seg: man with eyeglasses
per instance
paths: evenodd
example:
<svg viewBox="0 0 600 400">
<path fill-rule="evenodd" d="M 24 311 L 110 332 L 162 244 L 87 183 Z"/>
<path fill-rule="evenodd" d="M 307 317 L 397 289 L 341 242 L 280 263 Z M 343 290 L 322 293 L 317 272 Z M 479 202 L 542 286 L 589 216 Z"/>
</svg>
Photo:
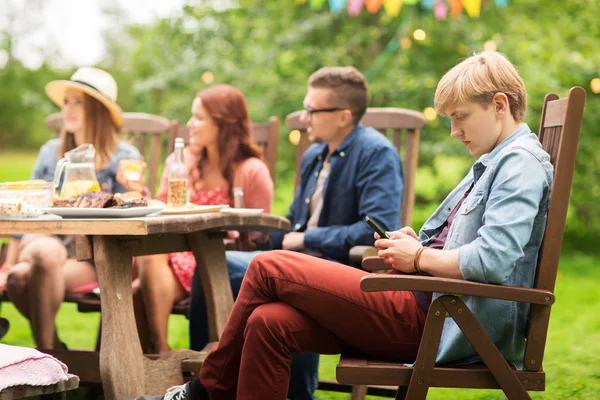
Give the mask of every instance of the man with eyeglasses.
<svg viewBox="0 0 600 400">
<path fill-rule="evenodd" d="M 373 231 L 363 219 L 367 215 L 380 222 L 387 231 L 399 230 L 403 184 L 401 163 L 397 151 L 387 138 L 373 128 L 363 126 L 360 121 L 368 106 L 368 88 L 364 76 L 353 67 L 324 67 L 313 73 L 309 79 L 301 121 L 306 124 L 309 137 L 314 143 L 306 151 L 302 159 L 300 181 L 287 217 L 292 225 L 292 232 L 287 233 L 277 232 L 271 233 L 271 248 L 297 251 L 350 265 L 349 251 L 353 246 L 374 244 Z M 288 397 L 293 400 L 312 400 L 318 383 L 318 371 L 319 355 L 310 353 L 293 354 Z M 194 319 L 206 314 L 206 307 L 201 283 L 196 273 L 193 282 L 190 316 L 190 331 L 192 347 L 202 348 L 208 340 L 208 332 L 196 333 Z M 246 270 L 250 262 L 259 252 L 245 252 L 227 251 L 229 270 Z M 232 288 L 236 298 L 241 284 L 241 277 L 238 286 Z"/>
</svg>

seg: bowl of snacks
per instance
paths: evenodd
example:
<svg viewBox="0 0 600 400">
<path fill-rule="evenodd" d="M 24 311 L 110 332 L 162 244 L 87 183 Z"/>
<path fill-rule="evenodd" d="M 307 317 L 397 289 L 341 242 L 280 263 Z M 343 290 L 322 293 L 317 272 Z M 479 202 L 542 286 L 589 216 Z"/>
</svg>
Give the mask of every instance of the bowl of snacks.
<svg viewBox="0 0 600 400">
<path fill-rule="evenodd" d="M 54 193 L 54 188 L 52 182 L 48 182 L 41 180 L 0 183 L 0 219 L 21 218 L 36 218 L 43 214 L 42 208 L 51 207 Z"/>
</svg>

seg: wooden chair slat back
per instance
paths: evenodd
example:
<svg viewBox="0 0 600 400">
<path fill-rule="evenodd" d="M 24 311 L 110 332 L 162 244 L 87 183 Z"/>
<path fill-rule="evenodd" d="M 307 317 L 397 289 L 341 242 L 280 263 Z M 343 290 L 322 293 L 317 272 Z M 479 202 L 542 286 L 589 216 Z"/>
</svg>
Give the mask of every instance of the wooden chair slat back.
<svg viewBox="0 0 600 400">
<path fill-rule="evenodd" d="M 423 114 L 413 110 L 387 107 L 385 108 L 368 108 L 361 121 L 362 125 L 373 127 L 389 138 L 397 149 L 402 159 L 404 180 L 404 189 L 401 214 L 401 226 L 411 226 L 415 197 L 415 190 L 414 186 L 418 159 L 418 152 L 420 137 L 420 129 L 425 126 L 426 120 Z M 301 134 L 299 143 L 296 150 L 296 174 L 295 187 L 299 185 L 301 161 L 304 153 L 311 143 L 306 132 L 306 126 L 299 120 L 303 111 L 296 111 L 286 116 L 286 125 L 289 130 L 299 130 Z M 405 146 L 401 144 L 405 139 Z"/>
<path fill-rule="evenodd" d="M 0 266 L 5 263 L 6 258 L 6 254 L 8 249 L 8 245 L 6 243 L 2 243 L 1 245 L 0 243 Z"/>
<path fill-rule="evenodd" d="M 126 112 L 124 115 L 124 125 L 121 129 L 120 134 L 121 140 L 125 141 L 137 147 L 142 157 L 147 162 L 147 185 L 151 192 L 154 193 L 159 179 L 158 174 L 159 167 L 162 160 L 163 137 L 168 137 L 171 126 L 171 122 L 163 117 L 157 115 L 142 113 Z M 61 113 L 56 113 L 48 116 L 45 121 L 47 128 L 54 130 L 58 135 L 62 129 L 63 119 Z M 147 137 L 150 137 L 150 150 L 147 149 L 148 143 Z M 148 150 L 150 153 L 150 159 L 147 158 Z"/>
<path fill-rule="evenodd" d="M 278 147 L 279 142 L 280 120 L 277 116 L 273 116 L 269 118 L 269 122 L 263 123 L 251 123 L 251 137 L 253 142 L 262 148 L 265 160 L 270 172 L 271 178 L 275 183 L 276 173 L 276 167 Z M 168 153 L 170 154 L 174 149 L 174 142 L 177 137 L 183 138 L 186 145 L 189 143 L 189 129 L 184 125 L 180 124 L 176 121 L 172 122 L 171 135 L 169 142 Z"/>
<path fill-rule="evenodd" d="M 580 87 L 575 87 L 570 90 L 567 98 L 558 100 L 558 96 L 551 94 L 546 96 L 542 113 L 539 138 L 545 151 L 549 153 L 554 169 L 554 180 L 550 199 L 548 216 L 543 241 L 540 252 L 534 287 L 545 290 L 554 291 L 565 226 L 568 207 L 585 102 L 585 90 Z M 524 364 L 525 368 L 535 372 L 541 368 L 547 335 L 550 312 L 550 306 L 532 306 L 530 315 Z"/>
</svg>

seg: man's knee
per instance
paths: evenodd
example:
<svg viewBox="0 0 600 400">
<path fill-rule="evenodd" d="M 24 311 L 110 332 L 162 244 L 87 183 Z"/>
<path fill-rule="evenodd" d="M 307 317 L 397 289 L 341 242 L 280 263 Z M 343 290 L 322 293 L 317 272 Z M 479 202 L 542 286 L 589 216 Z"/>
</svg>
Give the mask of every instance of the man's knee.
<svg viewBox="0 0 600 400">
<path fill-rule="evenodd" d="M 247 338 L 251 334 L 264 338 L 268 336 L 276 336 L 280 337 L 285 334 L 286 329 L 284 325 L 287 320 L 285 308 L 281 303 L 266 303 L 256 308 L 248 318 L 244 333 L 244 337 Z"/>
<path fill-rule="evenodd" d="M 270 272 L 274 272 L 281 271 L 281 267 L 286 265 L 286 257 L 292 252 L 280 250 L 275 250 L 262 253 L 255 256 L 250 263 L 248 267 L 248 274 L 253 273 Z"/>
</svg>

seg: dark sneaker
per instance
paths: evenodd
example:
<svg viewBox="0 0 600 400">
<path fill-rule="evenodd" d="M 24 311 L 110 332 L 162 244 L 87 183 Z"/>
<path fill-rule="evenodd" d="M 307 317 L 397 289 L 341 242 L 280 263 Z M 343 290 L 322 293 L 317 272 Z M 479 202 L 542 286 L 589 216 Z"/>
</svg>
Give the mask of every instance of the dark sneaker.
<svg viewBox="0 0 600 400">
<path fill-rule="evenodd" d="M 189 382 L 179 386 L 175 386 L 168 389 L 166 395 L 148 396 L 142 396 L 137 398 L 136 400 L 190 400 L 192 399 L 189 386 Z"/>
</svg>

